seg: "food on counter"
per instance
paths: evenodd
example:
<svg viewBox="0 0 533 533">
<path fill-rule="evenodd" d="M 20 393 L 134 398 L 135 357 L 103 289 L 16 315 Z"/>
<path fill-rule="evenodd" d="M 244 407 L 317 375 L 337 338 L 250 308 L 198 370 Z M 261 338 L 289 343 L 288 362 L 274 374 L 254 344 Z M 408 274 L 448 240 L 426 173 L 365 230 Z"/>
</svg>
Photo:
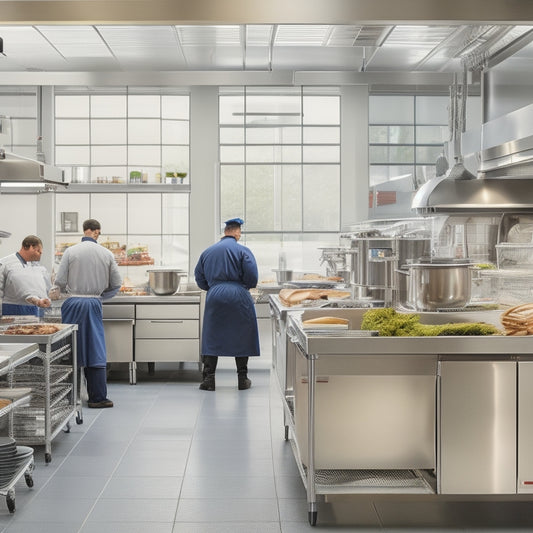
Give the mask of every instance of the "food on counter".
<svg viewBox="0 0 533 533">
<path fill-rule="evenodd" d="M 119 242 L 106 240 L 100 244 L 109 250 L 113 253 L 116 262 L 119 263 L 127 259 L 126 250 L 126 245 L 121 245 Z"/>
<path fill-rule="evenodd" d="M 279 297 L 282 303 L 286 306 L 292 306 L 302 304 L 307 300 L 332 299 L 341 299 L 351 297 L 351 292 L 329 289 L 282 289 L 279 293 Z"/>
<path fill-rule="evenodd" d="M 336 281 L 340 282 L 344 281 L 344 278 L 339 276 L 323 276 L 319 274 L 315 274 L 307 273 L 309 274 L 304 274 L 302 277 L 303 280 L 317 280 Z"/>
<path fill-rule="evenodd" d="M 138 245 L 138 246 L 127 249 L 126 258 L 125 258 L 118 262 L 118 266 L 131 266 L 150 265 L 154 265 L 154 259 L 149 255 L 147 246 Z"/>
<path fill-rule="evenodd" d="M 320 324 L 331 324 L 348 325 L 349 321 L 350 320 L 339 317 L 327 316 L 321 316 L 323 317 L 318 317 L 311 319 L 304 320 L 302 323 L 305 325 Z"/>
<path fill-rule="evenodd" d="M 458 336 L 481 335 L 497 335 L 502 333 L 495 326 L 479 322 L 451 323 L 435 325 L 420 324 L 420 315 L 413 313 L 398 313 L 394 308 L 381 308 L 367 311 L 363 316 L 361 327 L 362 330 L 369 330 L 378 331 L 380 336 Z"/>
<path fill-rule="evenodd" d="M 496 268 L 496 266 L 494 264 L 490 263 L 478 263 L 474 265 L 475 267 L 476 268 L 482 270 L 495 270 Z"/>
<path fill-rule="evenodd" d="M 521 336 L 533 334 L 533 303 L 528 303 L 522 304 L 510 308 L 503 312 L 500 318 L 501 322 L 505 329 L 505 334 L 511 336 Z"/>
<path fill-rule="evenodd" d="M 58 332 L 61 328 L 55 325 L 47 324 L 27 324 L 25 325 L 17 325 L 9 326 L 4 332 L 4 334 L 13 335 L 50 335 Z"/>
<path fill-rule="evenodd" d="M 123 296 L 145 296 L 150 294 L 146 286 L 135 286 L 132 282 L 128 276 L 124 276 L 123 283 L 119 290 L 119 294 Z"/>
</svg>

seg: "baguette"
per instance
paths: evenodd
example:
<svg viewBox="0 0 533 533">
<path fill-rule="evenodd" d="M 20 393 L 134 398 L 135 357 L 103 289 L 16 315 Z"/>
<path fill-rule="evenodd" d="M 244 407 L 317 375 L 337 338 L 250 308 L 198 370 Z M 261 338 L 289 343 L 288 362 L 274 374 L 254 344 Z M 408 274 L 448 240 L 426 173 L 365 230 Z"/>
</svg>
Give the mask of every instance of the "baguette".
<svg viewBox="0 0 533 533">
<path fill-rule="evenodd" d="M 291 306 L 300 304 L 307 300 L 314 300 L 334 298 L 338 298 L 340 299 L 349 297 L 352 293 L 345 291 L 317 289 L 282 289 L 279 293 L 279 297 L 282 303 L 287 306 Z"/>
<path fill-rule="evenodd" d="M 306 320 L 302 322 L 304 325 L 313 324 L 332 324 L 347 325 L 350 320 L 339 317 L 325 316 L 315 318 Z"/>
</svg>

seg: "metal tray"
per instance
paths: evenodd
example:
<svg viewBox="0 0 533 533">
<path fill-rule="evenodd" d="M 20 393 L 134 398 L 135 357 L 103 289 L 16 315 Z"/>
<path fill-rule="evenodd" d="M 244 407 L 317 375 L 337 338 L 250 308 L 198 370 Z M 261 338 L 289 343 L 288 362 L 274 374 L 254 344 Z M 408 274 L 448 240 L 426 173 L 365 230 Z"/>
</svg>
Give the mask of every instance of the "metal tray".
<svg viewBox="0 0 533 533">
<path fill-rule="evenodd" d="M 10 325 L 0 326 L 0 342 L 31 342 L 41 344 L 51 343 L 69 334 L 74 330 L 77 330 L 77 325 L 69 324 L 53 324 L 55 326 L 59 328 L 59 330 L 52 334 L 44 335 L 28 334 L 20 335 L 6 334 L 7 329 L 14 324 L 8 324 Z M 25 323 L 21 324 L 16 324 L 18 326 L 31 325 L 35 325 L 35 323 Z M 52 324 L 46 323 L 38 323 L 47 326 Z"/>
</svg>

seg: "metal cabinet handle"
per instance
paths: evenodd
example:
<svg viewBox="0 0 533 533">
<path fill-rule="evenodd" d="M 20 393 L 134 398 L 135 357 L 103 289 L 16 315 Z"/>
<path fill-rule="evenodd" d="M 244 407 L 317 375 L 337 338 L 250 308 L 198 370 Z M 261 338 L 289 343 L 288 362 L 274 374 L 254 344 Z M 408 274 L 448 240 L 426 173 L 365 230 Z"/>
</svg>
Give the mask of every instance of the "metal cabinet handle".
<svg viewBox="0 0 533 533">
<path fill-rule="evenodd" d="M 181 320 L 152 320 L 149 322 L 153 323 L 170 324 L 181 324 L 185 321 Z"/>
</svg>

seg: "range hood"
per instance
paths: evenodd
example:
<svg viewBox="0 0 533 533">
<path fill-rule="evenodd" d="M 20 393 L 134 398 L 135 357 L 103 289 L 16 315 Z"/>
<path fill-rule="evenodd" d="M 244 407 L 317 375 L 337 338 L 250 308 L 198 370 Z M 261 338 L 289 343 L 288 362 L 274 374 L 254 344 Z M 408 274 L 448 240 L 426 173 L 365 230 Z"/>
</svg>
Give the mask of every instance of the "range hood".
<svg viewBox="0 0 533 533">
<path fill-rule="evenodd" d="M 420 214 L 443 213 L 483 213 L 487 214 L 507 212 L 522 213 L 533 213 L 533 175 L 524 176 L 487 177 L 471 179 L 455 179 L 448 176 L 436 177 L 422 185 L 417 191 L 413 199 L 411 208 Z"/>
<path fill-rule="evenodd" d="M 64 181 L 64 171 L 58 168 L 40 161 L 13 154 L 0 149 L 0 183 L 12 183 L 16 184 L 39 183 L 53 185 L 59 185 L 68 186 Z"/>
</svg>

